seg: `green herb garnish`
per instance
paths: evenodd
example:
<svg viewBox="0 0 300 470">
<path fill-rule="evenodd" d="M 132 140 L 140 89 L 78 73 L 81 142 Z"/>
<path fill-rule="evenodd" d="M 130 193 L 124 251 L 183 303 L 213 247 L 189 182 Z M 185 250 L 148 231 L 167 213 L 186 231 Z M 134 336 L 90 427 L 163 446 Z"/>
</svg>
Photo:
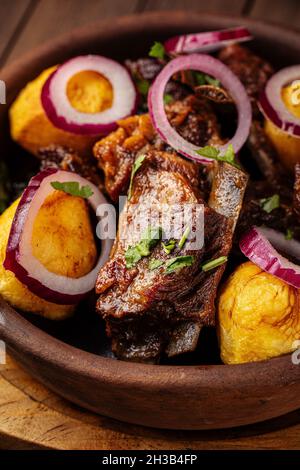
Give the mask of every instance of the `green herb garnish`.
<svg viewBox="0 0 300 470">
<path fill-rule="evenodd" d="M 166 254 L 170 254 L 175 248 L 176 244 L 176 240 L 172 239 L 166 242 L 162 242 L 162 245 L 164 250 Z"/>
<path fill-rule="evenodd" d="M 187 240 L 188 237 L 190 232 L 190 228 L 188 227 L 187 227 L 184 232 L 178 244 L 179 249 L 182 249 Z"/>
<path fill-rule="evenodd" d="M 194 256 L 188 255 L 184 256 L 181 256 L 170 259 L 166 264 L 166 269 L 165 273 L 168 274 L 185 267 L 190 266 L 194 263 Z"/>
<path fill-rule="evenodd" d="M 136 83 L 139 93 L 145 96 L 147 95 L 150 87 L 150 85 L 149 81 L 141 79 L 140 79 L 136 81 Z"/>
<path fill-rule="evenodd" d="M 218 258 L 217 258 L 206 263 L 202 265 L 202 270 L 205 271 L 205 272 L 215 268 L 222 265 L 227 262 L 228 257 L 226 256 L 222 256 Z"/>
<path fill-rule="evenodd" d="M 174 100 L 172 95 L 166 93 L 165 95 L 164 93 L 164 104 L 169 104 Z"/>
<path fill-rule="evenodd" d="M 64 182 L 54 181 L 55 182 L 51 182 L 51 185 L 54 189 L 62 191 L 73 196 L 81 197 L 86 199 L 90 197 L 94 194 L 90 186 L 88 185 L 80 187 L 79 182 L 72 181 L 68 182 Z"/>
<path fill-rule="evenodd" d="M 154 259 L 150 260 L 149 264 L 149 268 L 150 270 L 154 270 L 160 267 L 164 264 L 164 262 L 158 259 Z"/>
<path fill-rule="evenodd" d="M 141 166 L 144 161 L 146 157 L 146 155 L 141 155 L 137 157 L 133 165 L 131 173 L 130 182 L 128 192 L 128 200 L 130 200 L 132 195 L 132 191 L 133 181 L 135 175 Z"/>
<path fill-rule="evenodd" d="M 152 248 L 154 248 L 161 238 L 162 236 L 162 227 L 153 227 L 149 226 L 142 235 L 140 242 L 134 246 L 130 246 L 127 250 L 125 254 L 126 268 L 130 269 L 138 263 L 142 257 L 145 257 L 150 255 Z"/>
<path fill-rule="evenodd" d="M 205 85 L 207 84 L 212 85 L 218 87 L 221 85 L 220 81 L 212 77 L 211 76 L 201 72 L 194 72 L 194 75 L 196 83 L 199 86 Z"/>
<path fill-rule="evenodd" d="M 151 48 L 149 54 L 150 57 L 161 59 L 164 59 L 165 55 L 165 50 L 164 45 L 160 42 L 158 42 L 156 41 Z"/>
<path fill-rule="evenodd" d="M 280 197 L 278 194 L 274 194 L 274 195 L 268 198 L 266 198 L 260 199 L 260 204 L 262 208 L 265 212 L 270 213 L 275 209 L 279 208 L 280 206 Z"/>
<path fill-rule="evenodd" d="M 288 240 L 292 240 L 294 236 L 294 233 L 292 229 L 288 228 L 286 232 L 285 239 Z"/>
<path fill-rule="evenodd" d="M 217 161 L 229 163 L 235 167 L 240 169 L 240 167 L 235 161 L 235 157 L 234 150 L 232 144 L 229 144 L 224 155 L 221 155 L 221 153 L 219 149 L 215 147 L 211 146 L 206 146 L 196 151 L 199 155 L 216 160 Z"/>
</svg>

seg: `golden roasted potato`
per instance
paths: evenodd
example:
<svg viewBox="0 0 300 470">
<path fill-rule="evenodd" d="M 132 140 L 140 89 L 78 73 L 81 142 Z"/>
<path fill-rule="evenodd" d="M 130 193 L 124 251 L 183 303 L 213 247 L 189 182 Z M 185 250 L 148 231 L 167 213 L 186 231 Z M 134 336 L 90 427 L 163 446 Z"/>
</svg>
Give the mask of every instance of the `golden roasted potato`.
<svg viewBox="0 0 300 470">
<path fill-rule="evenodd" d="M 300 137 L 293 136 L 282 130 L 271 122 L 270 120 L 266 119 L 265 122 L 265 131 L 278 153 L 280 159 L 285 166 L 293 172 L 296 163 L 300 161 Z M 297 91 L 298 95 L 299 93 L 295 87 L 296 85 L 299 89 L 299 83 L 289 85 L 283 88 L 282 93 L 282 99 L 288 110 L 298 118 L 300 118 L 300 101 L 296 105 L 293 97 Z"/>
<path fill-rule="evenodd" d="M 55 191 L 47 197 L 38 214 L 34 223 L 32 242 L 34 255 L 51 272 L 75 278 L 85 275 L 94 267 L 97 255 L 96 247 L 87 206 L 83 199 L 69 195 L 60 191 Z M 19 201 L 18 199 L 0 216 L 0 293 L 4 299 L 15 307 L 25 311 L 36 313 L 53 320 L 61 320 L 71 315 L 74 310 L 74 306 L 59 305 L 46 301 L 31 293 L 26 286 L 19 281 L 11 271 L 5 270 L 3 266 L 8 238 L 11 226 Z"/>
<path fill-rule="evenodd" d="M 246 262 L 237 268 L 224 285 L 218 301 L 218 328 L 221 356 L 224 363 L 231 364 L 258 361 L 285 354 L 296 349 L 295 341 L 300 339 L 300 291 L 279 279 L 263 271 L 257 266 L 251 262 Z"/>
<path fill-rule="evenodd" d="M 54 66 L 45 70 L 22 90 L 10 108 L 10 119 L 11 135 L 13 139 L 30 152 L 36 155 L 41 147 L 45 147 L 51 144 L 60 145 L 73 148 L 78 154 L 83 155 L 88 154 L 94 144 L 101 136 L 80 135 L 67 132 L 57 128 L 52 124 L 46 115 L 41 103 L 41 91 L 45 82 L 52 73 L 56 70 L 57 66 Z M 67 94 L 70 101 L 74 108 L 82 112 L 93 113 L 106 109 L 111 106 L 113 98 L 113 93 L 111 85 L 109 81 L 101 75 L 91 71 L 87 71 L 75 75 L 69 82 L 67 88 Z"/>
</svg>

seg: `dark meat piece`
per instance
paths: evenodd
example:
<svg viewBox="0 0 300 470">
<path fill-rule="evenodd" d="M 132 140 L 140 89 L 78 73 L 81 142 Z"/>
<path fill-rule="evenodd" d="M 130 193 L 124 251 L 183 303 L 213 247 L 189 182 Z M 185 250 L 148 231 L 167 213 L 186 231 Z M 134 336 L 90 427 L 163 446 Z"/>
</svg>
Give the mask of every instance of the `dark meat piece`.
<svg viewBox="0 0 300 470">
<path fill-rule="evenodd" d="M 149 114 L 135 116 L 119 121 L 119 128 L 95 144 L 94 149 L 94 154 L 98 161 L 98 165 L 104 172 L 106 189 L 113 201 L 117 200 L 119 195 L 125 194 L 128 188 L 131 171 L 133 163 L 139 153 L 146 152 L 150 147 L 159 150 L 167 150 L 170 152 L 175 152 L 161 140 L 154 129 Z M 198 146 L 221 144 L 225 142 L 220 138 L 219 130 L 216 117 L 209 104 L 204 100 L 200 100 L 193 96 L 189 96 L 184 101 L 176 101 L 166 106 L 166 111 L 171 124 L 177 129 L 178 133 L 186 139 Z"/>
<path fill-rule="evenodd" d="M 142 166 L 136 174 L 131 198 L 120 215 L 118 236 L 114 245 L 110 259 L 100 271 L 96 287 L 99 298 L 96 308 L 106 321 L 108 334 L 112 337 L 112 347 L 117 357 L 129 360 L 156 362 L 164 351 L 170 356 L 195 349 L 200 330 L 202 325 L 213 325 L 215 321 L 214 306 L 217 288 L 224 269 L 224 265 L 207 272 L 202 272 L 201 265 L 208 261 L 228 254 L 231 249 L 233 225 L 232 220 L 208 207 L 201 198 L 198 187 L 199 167 L 173 154 L 152 151 L 148 152 Z M 158 243 L 149 256 L 143 258 L 131 269 L 126 268 L 125 257 L 126 250 L 140 240 L 140 235 L 136 233 L 136 221 L 140 216 L 142 221 L 150 205 L 154 205 L 157 214 L 163 219 L 166 209 L 179 204 L 180 208 L 176 207 L 176 214 L 188 204 L 203 204 L 205 225 L 204 245 L 196 249 L 187 242 L 181 250 L 177 246 L 170 255 L 166 254 L 161 243 Z M 165 271 L 165 263 L 171 258 L 185 255 L 194 257 L 194 263 L 168 275 Z M 224 187 L 221 192 L 216 186 L 214 199 L 224 206 Z M 149 269 L 149 262 L 154 259 L 162 261 L 163 265 L 154 270 Z M 190 219 L 189 226 L 195 228 L 197 221 L 194 212 Z M 238 180 L 242 197 L 244 189 L 244 176 Z M 233 174 L 240 171 L 231 166 Z M 233 186 L 229 183 L 227 190 Z M 173 217 L 169 226 L 174 223 Z"/>
<path fill-rule="evenodd" d="M 294 210 L 296 214 L 299 218 L 299 224 L 300 222 L 300 163 L 297 163 L 295 167 L 295 178 L 294 191 L 293 204 Z"/>
<path fill-rule="evenodd" d="M 102 179 L 94 160 L 87 157 L 79 157 L 72 149 L 52 144 L 53 145 L 40 149 L 38 156 L 41 160 L 40 170 L 47 168 L 54 168 L 77 173 L 101 188 L 103 187 Z"/>
<path fill-rule="evenodd" d="M 142 58 L 135 60 L 126 60 L 125 63 L 126 66 L 130 72 L 134 79 L 145 80 L 152 82 L 162 69 L 164 67 L 164 63 L 154 58 L 146 57 L 148 58 Z"/>
<path fill-rule="evenodd" d="M 219 54 L 219 59 L 227 65 L 239 78 L 245 87 L 251 102 L 254 116 L 259 116 L 259 110 L 257 105 L 257 101 L 260 94 L 268 80 L 274 72 L 272 66 L 266 61 L 258 56 L 248 49 L 237 44 L 233 44 L 222 49 Z"/>
</svg>

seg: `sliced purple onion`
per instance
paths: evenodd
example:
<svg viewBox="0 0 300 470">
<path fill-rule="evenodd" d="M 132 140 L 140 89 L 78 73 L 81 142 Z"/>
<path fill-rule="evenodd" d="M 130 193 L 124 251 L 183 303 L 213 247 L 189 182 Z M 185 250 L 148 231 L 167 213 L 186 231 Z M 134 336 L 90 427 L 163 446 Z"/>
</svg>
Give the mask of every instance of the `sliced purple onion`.
<svg viewBox="0 0 300 470">
<path fill-rule="evenodd" d="M 53 72 L 44 85 L 41 94 L 41 101 L 44 109 L 47 116 L 54 126 L 61 129 L 75 134 L 88 135 L 105 135 L 114 130 L 117 126 L 116 121 L 131 115 L 135 112 L 137 104 L 137 93 L 133 82 L 126 68 L 114 60 L 104 57 L 96 55 L 88 55 L 86 56 L 78 56 L 62 64 L 57 70 Z M 113 91 L 113 102 L 111 107 L 101 112 L 93 113 L 86 113 L 78 111 L 71 105 L 66 92 L 68 82 L 73 76 L 82 71 L 94 71 L 104 76 L 111 84 Z"/>
<path fill-rule="evenodd" d="M 290 261 L 278 252 L 277 249 L 300 261 L 300 243 L 295 240 L 286 240 L 284 234 L 268 228 L 254 226 L 240 239 L 240 249 L 244 255 L 263 270 L 277 277 L 283 281 L 299 289 L 300 287 L 300 266 Z"/>
<path fill-rule="evenodd" d="M 244 87 L 237 77 L 227 66 L 217 59 L 211 56 L 202 54 L 190 54 L 192 55 L 180 56 L 170 61 L 163 69 L 156 78 L 152 85 L 148 94 L 148 105 L 153 124 L 162 139 L 180 153 L 190 159 L 203 163 L 211 163 L 211 159 L 200 156 L 195 152 L 200 149 L 195 145 L 187 141 L 179 135 L 169 122 L 165 111 L 163 98 L 166 85 L 172 76 L 176 73 L 182 70 L 193 70 L 200 71 L 213 76 L 218 79 L 231 95 L 236 105 L 238 114 L 238 123 L 236 132 L 233 138 L 225 145 L 219 147 L 221 153 L 225 153 L 228 145 L 231 143 L 236 154 L 239 151 L 248 137 L 250 128 L 252 115 L 250 102 Z"/>
<path fill-rule="evenodd" d="M 101 266 L 107 261 L 113 241 L 107 239 L 102 241 L 100 256 L 95 267 L 87 274 L 79 278 L 72 278 L 50 272 L 33 254 L 31 244 L 34 222 L 39 211 L 46 198 L 54 191 L 50 183 L 55 181 L 64 182 L 76 181 L 81 185 L 87 185 L 93 190 L 93 195 L 87 199 L 95 213 L 98 206 L 107 203 L 106 199 L 96 186 L 89 181 L 75 173 L 53 169 L 46 169 L 35 176 L 31 179 L 21 198 L 13 220 L 6 250 L 6 255 L 3 265 L 6 269 L 12 271 L 18 280 L 28 287 L 30 291 L 41 298 L 54 303 L 63 305 L 76 304 L 94 289 L 98 272 Z"/>
<path fill-rule="evenodd" d="M 242 42 L 251 40 L 252 36 L 248 29 L 243 26 L 239 27 L 215 31 L 204 32 L 177 36 L 168 39 L 164 44 L 166 52 L 178 54 L 182 53 L 205 52 L 212 52 L 234 42 Z"/>
<path fill-rule="evenodd" d="M 300 120 L 288 110 L 282 98 L 282 88 L 297 80 L 300 81 L 300 65 L 295 65 L 280 70 L 269 79 L 265 88 L 260 97 L 259 104 L 261 110 L 265 117 L 274 123 L 280 129 L 294 136 L 300 137 Z"/>
</svg>

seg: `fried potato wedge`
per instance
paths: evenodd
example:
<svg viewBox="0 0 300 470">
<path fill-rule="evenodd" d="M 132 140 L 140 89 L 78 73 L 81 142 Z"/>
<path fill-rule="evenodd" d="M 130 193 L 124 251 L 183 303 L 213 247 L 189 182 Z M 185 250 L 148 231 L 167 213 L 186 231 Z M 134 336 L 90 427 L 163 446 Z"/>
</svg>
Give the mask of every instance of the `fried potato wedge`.
<svg viewBox="0 0 300 470">
<path fill-rule="evenodd" d="M 44 202 L 35 220 L 32 239 L 33 253 L 48 270 L 54 273 L 74 278 L 82 277 L 94 267 L 97 256 L 97 251 L 87 205 L 83 199 L 66 194 L 60 191 L 54 191 Z M 0 216 L 0 293 L 5 300 L 15 307 L 25 311 L 35 313 L 53 320 L 61 320 L 71 315 L 74 311 L 75 306 L 58 305 L 44 300 L 30 292 L 28 288 L 19 281 L 11 271 L 5 270 L 3 266 L 8 238 L 12 223 L 19 201 L 18 199 Z"/>
<path fill-rule="evenodd" d="M 300 337 L 300 291 L 270 274 L 263 271 L 257 266 L 251 262 L 246 262 L 237 268 L 224 285 L 218 303 L 218 327 L 221 355 L 223 362 L 227 364 L 241 363 L 264 360 L 291 352 L 297 348 L 297 341 Z"/>
</svg>

